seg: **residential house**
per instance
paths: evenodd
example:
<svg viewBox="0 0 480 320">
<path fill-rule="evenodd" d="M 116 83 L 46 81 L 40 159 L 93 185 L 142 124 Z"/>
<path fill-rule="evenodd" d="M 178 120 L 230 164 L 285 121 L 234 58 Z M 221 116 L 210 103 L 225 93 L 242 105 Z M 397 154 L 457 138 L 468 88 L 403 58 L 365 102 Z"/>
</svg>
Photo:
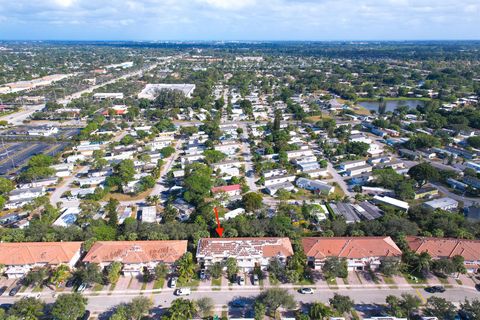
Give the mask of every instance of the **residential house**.
<svg viewBox="0 0 480 320">
<path fill-rule="evenodd" d="M 295 181 L 295 175 L 283 175 L 281 176 L 273 176 L 264 179 L 264 186 L 267 187 L 287 182 L 291 182 Z"/>
<path fill-rule="evenodd" d="M 455 200 L 447 197 L 443 197 L 443 198 L 436 199 L 429 201 L 425 202 L 423 205 L 427 208 L 434 210 L 438 209 L 445 210 L 454 210 L 458 208 L 458 201 Z"/>
<path fill-rule="evenodd" d="M 314 192 L 321 193 L 329 194 L 334 192 L 335 188 L 335 187 L 330 185 L 327 183 L 317 180 L 313 180 L 304 178 L 300 178 L 296 180 L 296 185 L 301 188 L 309 190 Z"/>
<path fill-rule="evenodd" d="M 158 264 L 163 263 L 171 266 L 187 252 L 187 240 L 156 240 L 154 241 L 99 241 L 94 244 L 82 261 L 86 263 L 97 263 L 100 267 L 104 268 L 116 261 L 121 262 L 123 266 L 122 275 L 136 277 L 141 275 L 147 270 L 152 272 Z"/>
<path fill-rule="evenodd" d="M 375 195 L 373 199 L 374 202 L 377 203 L 388 205 L 395 207 L 402 210 L 408 211 L 409 207 L 409 205 L 407 202 L 386 196 Z"/>
<path fill-rule="evenodd" d="M 308 264 L 315 269 L 321 269 L 326 259 L 330 257 L 345 258 L 347 261 L 349 271 L 362 270 L 366 270 L 370 269 L 375 270 L 379 267 L 383 259 L 387 257 L 394 257 L 400 260 L 402 252 L 391 238 L 387 237 L 331 237 L 319 238 L 317 237 L 303 238 L 302 243 L 303 249 L 307 257 Z"/>
<path fill-rule="evenodd" d="M 414 198 L 415 200 L 419 199 L 428 198 L 438 195 L 438 189 L 437 189 L 433 187 L 424 187 L 415 191 L 415 195 Z"/>
<path fill-rule="evenodd" d="M 468 272 L 471 273 L 478 272 L 480 265 L 480 240 L 472 240 L 448 238 L 418 237 L 420 236 L 407 236 L 406 241 L 410 249 L 414 252 L 418 254 L 426 251 L 433 259 L 451 258 L 457 255 L 464 257 L 464 264 Z"/>
<path fill-rule="evenodd" d="M 277 259 L 280 263 L 285 264 L 288 257 L 293 256 L 293 249 L 289 238 L 263 238 L 259 237 L 257 238 L 203 238 L 199 240 L 196 256 L 199 263 L 204 266 L 208 267 L 217 262 L 224 262 L 229 258 L 234 258 L 237 262 L 239 269 L 244 272 L 251 272 L 256 267 L 266 270 L 269 264 L 273 259 Z"/>
<path fill-rule="evenodd" d="M 371 172 L 373 171 L 373 167 L 369 165 L 365 165 L 363 166 L 359 166 L 351 168 L 345 171 L 348 176 L 357 176 L 362 174 Z"/>
<path fill-rule="evenodd" d="M 345 171 L 358 167 L 362 167 L 366 166 L 366 161 L 364 160 L 353 160 L 355 161 L 342 162 L 344 163 L 340 164 L 340 170 Z"/>
<path fill-rule="evenodd" d="M 82 242 L 23 242 L 21 243 L 0 243 L 0 264 L 5 266 L 4 271 L 7 277 L 16 279 L 24 277 L 29 271 L 35 268 L 48 267 L 54 268 L 60 265 L 66 265 L 72 269 L 80 258 Z"/>
<path fill-rule="evenodd" d="M 299 149 L 301 150 L 296 150 L 288 151 L 286 152 L 288 160 L 290 161 L 296 158 L 302 157 L 313 156 L 314 154 L 312 150 L 310 149 Z"/>
<path fill-rule="evenodd" d="M 265 187 L 265 191 L 270 195 L 273 196 L 280 190 L 291 191 L 295 190 L 295 186 L 289 181 L 271 185 Z"/>
<path fill-rule="evenodd" d="M 240 196 L 241 194 L 241 185 L 237 184 L 234 185 L 224 186 L 213 187 L 211 190 L 212 193 L 215 194 L 223 192 L 227 194 L 227 195 L 231 197 L 236 196 Z"/>
</svg>

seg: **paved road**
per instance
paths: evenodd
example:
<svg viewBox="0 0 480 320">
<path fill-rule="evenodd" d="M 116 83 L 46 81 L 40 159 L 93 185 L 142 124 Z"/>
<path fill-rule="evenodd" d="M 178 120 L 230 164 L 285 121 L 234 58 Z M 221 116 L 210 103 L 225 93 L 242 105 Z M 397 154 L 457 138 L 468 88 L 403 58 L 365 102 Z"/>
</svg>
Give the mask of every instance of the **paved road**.
<svg viewBox="0 0 480 320">
<path fill-rule="evenodd" d="M 334 182 L 336 182 L 338 185 L 343 191 L 346 196 L 350 197 L 354 197 L 354 195 L 353 193 L 349 191 L 348 187 L 342 176 L 338 174 L 338 173 L 330 162 L 328 162 L 327 166 L 327 170 L 328 172 L 331 176 Z"/>
<path fill-rule="evenodd" d="M 8 123 L 9 123 L 16 126 L 18 125 L 22 125 L 24 120 L 28 119 L 32 114 L 43 109 L 45 106 L 45 104 L 41 104 L 37 105 L 28 105 L 22 106 L 18 112 L 1 117 L 0 116 L 0 120 L 4 121 L 8 121 Z"/>
<path fill-rule="evenodd" d="M 295 297 L 298 302 L 305 303 L 310 303 L 315 301 L 328 302 L 329 298 L 333 297 L 334 293 L 350 296 L 357 305 L 368 305 L 384 303 L 387 295 L 392 295 L 399 296 L 403 293 L 408 293 L 419 297 L 424 301 L 432 295 L 426 292 L 422 289 L 416 289 L 408 287 L 395 289 L 387 288 L 383 289 L 375 288 L 364 288 L 341 289 L 336 290 L 326 289 L 319 289 L 312 295 L 304 295 L 300 294 L 293 288 L 288 289 Z M 260 288 L 256 287 L 245 287 L 243 288 L 233 287 L 232 290 L 213 291 L 209 289 L 204 290 L 200 288 L 196 291 L 193 291 L 189 298 L 195 300 L 204 297 L 209 297 L 213 299 L 218 307 L 226 305 L 230 302 L 240 297 L 251 298 L 255 298 L 260 292 Z M 130 301 L 135 297 L 139 296 L 139 293 L 132 292 L 131 294 L 117 294 L 112 291 L 110 296 L 108 293 L 88 296 L 88 309 L 94 312 L 99 313 L 109 310 L 113 307 L 121 303 Z M 450 301 L 457 303 L 463 302 L 466 299 L 472 300 L 478 297 L 478 293 L 474 289 L 460 288 L 450 288 L 444 293 L 435 295 L 443 297 Z M 153 300 L 155 306 L 164 307 L 170 306 L 171 302 L 178 297 L 173 295 L 173 289 L 164 289 L 162 292 L 153 294 L 149 293 L 145 293 L 142 295 L 149 297 Z M 0 303 L 10 303 L 20 298 L 20 296 L 15 298 L 5 296 L 0 298 Z M 40 297 L 47 302 L 53 302 L 54 299 L 51 294 Z"/>
</svg>

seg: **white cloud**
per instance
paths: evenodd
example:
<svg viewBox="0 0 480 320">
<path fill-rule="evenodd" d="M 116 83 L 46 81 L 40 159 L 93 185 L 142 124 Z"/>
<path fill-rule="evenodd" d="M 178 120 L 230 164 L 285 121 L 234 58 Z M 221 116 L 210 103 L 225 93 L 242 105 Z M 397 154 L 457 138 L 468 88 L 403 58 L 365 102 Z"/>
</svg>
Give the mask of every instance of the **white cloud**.
<svg viewBox="0 0 480 320">
<path fill-rule="evenodd" d="M 199 3 L 204 3 L 213 7 L 225 10 L 236 10 L 243 9 L 249 7 L 250 7 L 256 4 L 256 0 L 198 0 Z"/>
</svg>

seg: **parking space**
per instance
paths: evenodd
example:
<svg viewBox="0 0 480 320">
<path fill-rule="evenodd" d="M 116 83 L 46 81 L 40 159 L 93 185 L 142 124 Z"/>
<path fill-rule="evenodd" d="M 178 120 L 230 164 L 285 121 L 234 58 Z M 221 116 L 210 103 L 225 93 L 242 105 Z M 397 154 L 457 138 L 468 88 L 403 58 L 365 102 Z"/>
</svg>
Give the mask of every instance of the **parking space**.
<svg viewBox="0 0 480 320">
<path fill-rule="evenodd" d="M 374 285 L 376 284 L 372 277 L 370 273 L 366 271 L 357 271 L 357 273 L 359 276 L 362 283 L 362 284 L 367 285 Z"/>
<path fill-rule="evenodd" d="M 129 288 L 129 290 L 141 290 L 142 286 L 143 286 L 143 282 L 141 278 L 137 277 L 132 277 L 130 281 Z"/>
<path fill-rule="evenodd" d="M 115 290 L 127 290 L 131 277 L 127 277 L 121 276 L 118 280 L 115 287 Z"/>
<path fill-rule="evenodd" d="M 362 285 L 362 282 L 360 276 L 356 273 L 358 272 L 349 272 L 348 275 L 347 280 L 348 278 L 348 283 L 351 285 Z"/>
</svg>

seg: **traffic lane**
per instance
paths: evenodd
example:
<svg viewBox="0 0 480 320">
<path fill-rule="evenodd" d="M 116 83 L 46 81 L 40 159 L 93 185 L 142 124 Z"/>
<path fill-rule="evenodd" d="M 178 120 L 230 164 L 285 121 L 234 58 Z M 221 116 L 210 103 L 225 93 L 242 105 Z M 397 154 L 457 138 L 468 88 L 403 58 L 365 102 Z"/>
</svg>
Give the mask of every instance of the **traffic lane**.
<svg viewBox="0 0 480 320">
<path fill-rule="evenodd" d="M 469 300 L 478 299 L 478 291 L 461 288 L 454 288 L 448 289 L 443 293 L 430 294 L 422 289 L 406 288 L 398 289 L 360 288 L 358 289 L 316 290 L 314 294 L 308 295 L 301 294 L 295 289 L 289 289 L 289 292 L 293 294 L 296 301 L 303 304 L 307 304 L 319 301 L 319 302 L 328 303 L 329 299 L 333 297 L 335 293 L 348 296 L 354 301 L 359 311 L 368 310 L 380 304 L 384 304 L 387 296 L 392 295 L 400 297 L 404 293 L 408 293 L 420 297 L 423 301 L 432 296 L 442 297 L 454 303 L 460 303 Z M 214 291 L 204 290 L 192 291 L 191 295 L 185 298 L 196 300 L 204 297 L 208 297 L 212 298 L 216 306 L 227 306 L 232 300 L 245 298 L 253 302 L 255 298 L 261 292 L 260 288 L 256 289 L 246 289 L 236 288 L 232 290 Z M 87 296 L 88 300 L 88 309 L 93 312 L 101 313 L 109 310 L 122 303 L 128 303 L 134 298 L 140 296 L 140 292 L 128 294 L 116 294 L 113 291 L 111 295 L 97 295 Z M 168 289 L 156 294 L 143 293 L 143 296 L 151 298 L 155 306 L 162 308 L 169 307 L 173 300 L 180 297 L 173 295 L 173 290 Z M 0 299 L 0 303 L 12 303 L 22 298 L 21 296 L 11 297 L 3 295 Z M 41 299 L 48 303 L 52 303 L 55 298 L 51 295 L 43 295 Z"/>
</svg>

